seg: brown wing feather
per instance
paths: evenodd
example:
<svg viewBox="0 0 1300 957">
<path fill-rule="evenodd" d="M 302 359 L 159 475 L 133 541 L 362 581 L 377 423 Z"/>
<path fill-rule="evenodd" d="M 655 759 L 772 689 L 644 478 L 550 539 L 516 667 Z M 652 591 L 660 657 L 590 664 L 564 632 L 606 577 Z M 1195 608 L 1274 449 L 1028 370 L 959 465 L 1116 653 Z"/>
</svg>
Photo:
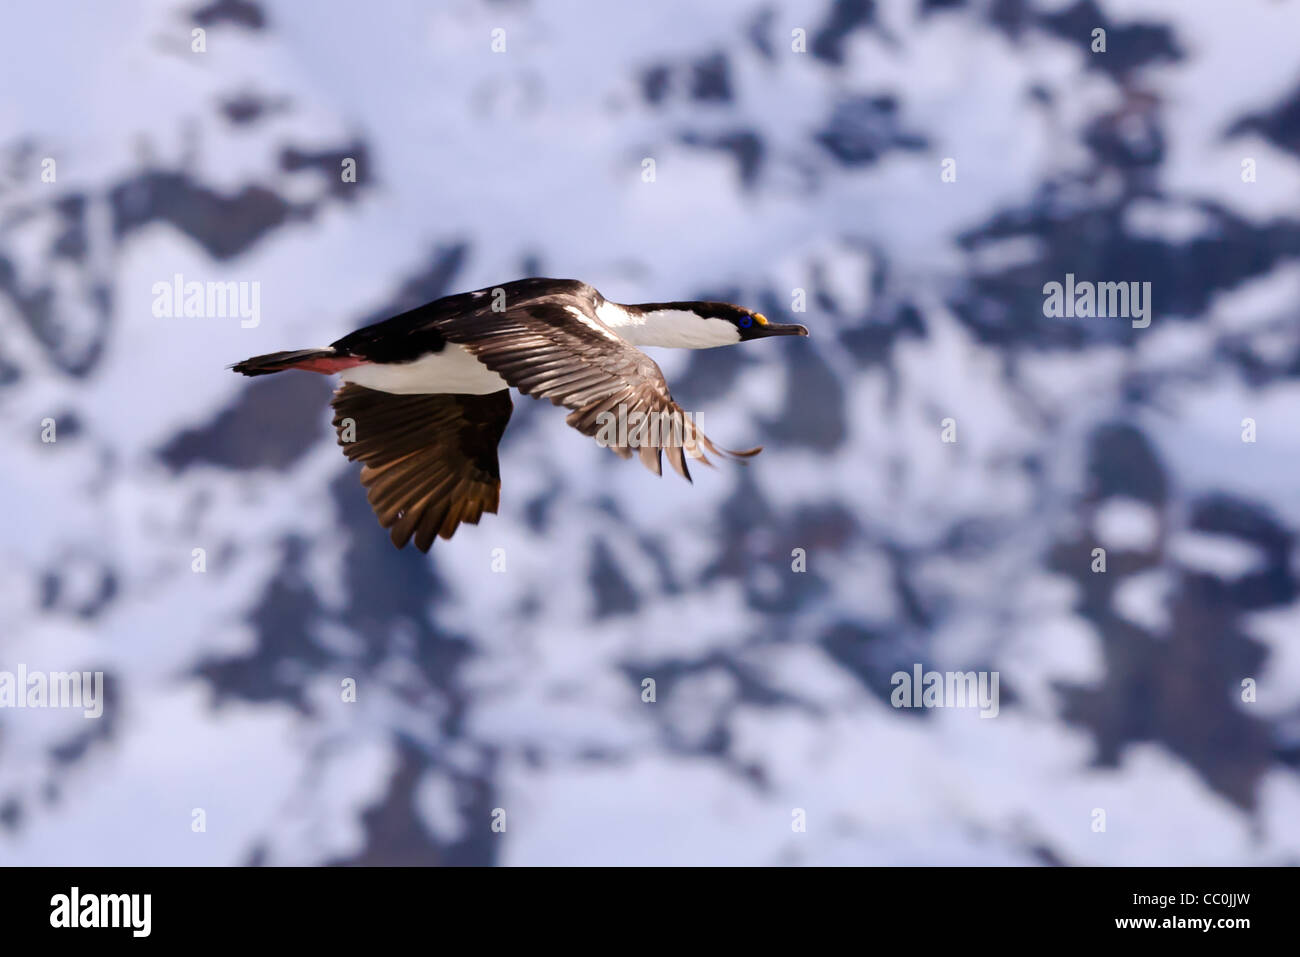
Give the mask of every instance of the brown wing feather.
<svg viewBox="0 0 1300 957">
<path fill-rule="evenodd" d="M 413 538 L 417 548 L 426 552 L 436 537 L 450 538 L 461 522 L 476 524 L 484 512 L 496 513 L 499 503 L 500 479 L 496 448 L 513 409 L 508 390 L 484 395 L 440 394 L 392 394 L 349 383 L 337 390 L 332 401 L 335 412 L 333 423 L 347 459 L 362 462 L 361 481 L 382 527 L 390 529 L 392 542 L 401 549 Z"/>
<path fill-rule="evenodd" d="M 452 317 L 438 323 L 438 328 L 450 341 L 458 342 L 520 392 L 572 409 L 565 422 L 587 435 L 595 437 L 625 459 L 635 450 L 647 468 L 661 475 L 661 454 L 666 451 L 671 466 L 690 481 L 687 456 L 712 467 L 706 453 L 744 459 L 759 453 L 762 447 L 736 452 L 716 447 L 673 399 L 657 363 L 577 305 L 571 307 L 529 302 L 504 311 L 485 324 L 482 316 Z M 632 441 L 636 423 L 651 415 L 663 425 L 658 442 Z M 630 426 L 610 437 L 601 415 L 612 412 L 617 423 L 620 407 Z M 579 320 L 569 309 L 582 310 L 586 321 Z"/>
</svg>

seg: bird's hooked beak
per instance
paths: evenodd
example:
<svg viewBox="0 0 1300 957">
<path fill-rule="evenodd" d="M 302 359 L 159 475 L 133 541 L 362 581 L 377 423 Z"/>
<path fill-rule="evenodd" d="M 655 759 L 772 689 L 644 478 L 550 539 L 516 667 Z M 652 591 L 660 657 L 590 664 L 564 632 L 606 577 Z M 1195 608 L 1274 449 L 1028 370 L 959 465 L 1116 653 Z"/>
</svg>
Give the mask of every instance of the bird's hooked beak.
<svg viewBox="0 0 1300 957">
<path fill-rule="evenodd" d="M 792 335 L 809 336 L 809 330 L 801 324 L 784 324 L 770 322 L 766 317 L 759 313 L 753 314 L 754 324 L 750 331 L 749 338 L 763 338 L 777 336 L 788 336 Z"/>
</svg>

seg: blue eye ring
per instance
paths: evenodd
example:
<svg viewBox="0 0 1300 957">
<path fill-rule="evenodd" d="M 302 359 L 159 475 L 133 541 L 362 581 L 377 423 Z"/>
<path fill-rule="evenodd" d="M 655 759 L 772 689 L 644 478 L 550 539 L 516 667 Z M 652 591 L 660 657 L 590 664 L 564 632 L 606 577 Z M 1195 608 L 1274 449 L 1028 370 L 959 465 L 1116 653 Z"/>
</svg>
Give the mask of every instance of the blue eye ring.
<svg viewBox="0 0 1300 957">
<path fill-rule="evenodd" d="M 741 327 L 746 328 L 750 327 L 753 323 L 753 319 L 750 315 L 745 315 L 740 319 L 739 323 Z"/>
</svg>

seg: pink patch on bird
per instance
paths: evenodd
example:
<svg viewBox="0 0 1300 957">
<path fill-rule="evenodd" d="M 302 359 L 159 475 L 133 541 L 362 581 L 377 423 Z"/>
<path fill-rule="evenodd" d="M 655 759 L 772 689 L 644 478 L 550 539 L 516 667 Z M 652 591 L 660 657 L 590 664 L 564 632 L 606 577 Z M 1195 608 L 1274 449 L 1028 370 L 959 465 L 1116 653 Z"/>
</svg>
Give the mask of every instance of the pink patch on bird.
<svg viewBox="0 0 1300 957">
<path fill-rule="evenodd" d="M 332 374 L 347 369 L 366 364 L 367 360 L 354 357 L 327 357 L 305 360 L 290 367 L 325 374 Z"/>
</svg>

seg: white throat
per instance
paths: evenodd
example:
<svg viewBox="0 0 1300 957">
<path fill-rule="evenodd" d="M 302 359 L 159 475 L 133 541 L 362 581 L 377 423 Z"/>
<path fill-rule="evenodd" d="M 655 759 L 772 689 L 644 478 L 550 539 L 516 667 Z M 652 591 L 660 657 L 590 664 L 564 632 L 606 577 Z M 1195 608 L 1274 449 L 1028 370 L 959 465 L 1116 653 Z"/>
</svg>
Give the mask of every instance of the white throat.
<svg viewBox="0 0 1300 957">
<path fill-rule="evenodd" d="M 618 304 L 604 301 L 596 309 L 597 317 L 632 345 L 678 348 L 699 349 L 734 344 L 740 341 L 740 333 L 734 324 L 726 320 L 702 317 L 688 310 L 665 309 L 646 312 L 630 312 Z"/>
</svg>

